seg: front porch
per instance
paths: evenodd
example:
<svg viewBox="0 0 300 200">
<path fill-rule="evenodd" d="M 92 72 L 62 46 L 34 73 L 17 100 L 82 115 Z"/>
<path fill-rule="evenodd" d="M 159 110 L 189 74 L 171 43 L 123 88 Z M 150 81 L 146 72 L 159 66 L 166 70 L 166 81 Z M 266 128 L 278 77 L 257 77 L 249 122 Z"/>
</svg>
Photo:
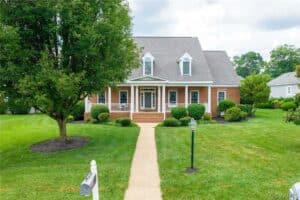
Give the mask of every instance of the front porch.
<svg viewBox="0 0 300 200">
<path fill-rule="evenodd" d="M 189 104 L 194 103 L 200 103 L 204 105 L 206 109 L 206 112 L 211 112 L 211 87 L 207 86 L 169 85 L 123 85 L 115 88 L 108 87 L 104 92 L 89 97 L 85 99 L 85 111 L 86 115 L 90 113 L 92 106 L 98 104 L 105 104 L 109 109 L 111 118 L 129 117 L 131 119 L 137 122 L 158 122 L 163 121 L 170 112 L 172 108 L 179 106 L 188 107 Z"/>
</svg>

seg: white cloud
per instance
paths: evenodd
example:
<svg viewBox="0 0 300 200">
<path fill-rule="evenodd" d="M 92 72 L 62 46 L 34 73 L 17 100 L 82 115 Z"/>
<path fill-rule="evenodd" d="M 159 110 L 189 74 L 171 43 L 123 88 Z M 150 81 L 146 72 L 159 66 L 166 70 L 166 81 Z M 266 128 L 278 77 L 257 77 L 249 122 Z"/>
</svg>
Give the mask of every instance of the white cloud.
<svg viewBox="0 0 300 200">
<path fill-rule="evenodd" d="M 151 34 L 156 35 L 189 36 L 197 36 L 202 44 L 203 49 L 219 49 L 226 50 L 230 56 L 247 52 L 251 50 L 260 52 L 266 58 L 268 58 L 269 52 L 272 48 L 284 43 L 293 44 L 300 47 L 300 14 L 299 10 L 300 4 L 299 0 L 225 0 L 174 0 L 152 1 L 151 12 L 151 16 L 145 5 L 149 5 L 149 0 L 130 0 L 130 5 L 133 5 L 133 15 L 135 15 L 134 21 L 136 25 L 134 28 L 134 33 L 142 33 L 148 36 L 147 31 L 149 27 L 140 22 L 152 20 L 156 23 L 149 24 L 156 27 L 150 27 Z M 147 12 L 147 16 L 143 15 L 143 11 Z"/>
</svg>

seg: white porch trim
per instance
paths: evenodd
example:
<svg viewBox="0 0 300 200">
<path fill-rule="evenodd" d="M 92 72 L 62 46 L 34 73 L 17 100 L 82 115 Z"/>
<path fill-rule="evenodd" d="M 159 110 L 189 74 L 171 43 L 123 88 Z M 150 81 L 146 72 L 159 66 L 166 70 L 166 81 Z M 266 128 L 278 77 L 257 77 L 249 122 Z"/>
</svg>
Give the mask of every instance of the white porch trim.
<svg viewBox="0 0 300 200">
<path fill-rule="evenodd" d="M 161 88 L 162 87 L 158 86 L 158 89 L 157 94 L 158 92 L 157 99 L 157 111 L 160 112 L 161 112 Z"/>
<path fill-rule="evenodd" d="M 108 102 L 107 100 L 108 104 L 108 108 L 110 112 L 111 110 L 111 87 L 108 87 Z"/>
<path fill-rule="evenodd" d="M 166 100 L 165 102 L 166 94 L 166 87 L 164 84 L 162 87 L 162 111 L 164 115 L 164 120 L 166 117 Z"/>
<path fill-rule="evenodd" d="M 207 112 L 210 113 L 211 113 L 211 86 L 208 86 L 208 99 L 207 97 L 208 101 L 208 108 Z"/>
<path fill-rule="evenodd" d="M 133 119 L 134 105 L 134 87 L 135 86 L 131 85 L 131 89 L 130 94 L 131 97 L 130 102 L 131 106 L 130 107 L 130 119 L 132 120 Z"/>
<path fill-rule="evenodd" d="M 135 112 L 139 112 L 139 88 L 138 87 L 140 86 L 136 86 L 136 91 L 135 89 L 136 94 L 135 95 L 136 99 L 135 103 L 136 101 L 135 108 Z"/>
<path fill-rule="evenodd" d="M 185 88 L 185 108 L 189 107 L 188 106 L 188 85 L 186 85 Z"/>
</svg>

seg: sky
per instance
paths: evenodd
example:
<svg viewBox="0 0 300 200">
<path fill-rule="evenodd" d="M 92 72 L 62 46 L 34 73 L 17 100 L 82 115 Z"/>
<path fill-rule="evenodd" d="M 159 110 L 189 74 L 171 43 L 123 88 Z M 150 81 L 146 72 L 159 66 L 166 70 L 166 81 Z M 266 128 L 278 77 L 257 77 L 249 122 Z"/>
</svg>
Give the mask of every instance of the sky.
<svg viewBox="0 0 300 200">
<path fill-rule="evenodd" d="M 269 60 L 269 54 L 272 49 L 282 44 L 291 44 L 300 48 L 300 0 L 128 0 L 133 20 L 133 36 L 193 36 L 198 38 L 204 50 L 226 50 L 230 57 L 252 51 L 259 52 L 267 60 Z"/>
</svg>

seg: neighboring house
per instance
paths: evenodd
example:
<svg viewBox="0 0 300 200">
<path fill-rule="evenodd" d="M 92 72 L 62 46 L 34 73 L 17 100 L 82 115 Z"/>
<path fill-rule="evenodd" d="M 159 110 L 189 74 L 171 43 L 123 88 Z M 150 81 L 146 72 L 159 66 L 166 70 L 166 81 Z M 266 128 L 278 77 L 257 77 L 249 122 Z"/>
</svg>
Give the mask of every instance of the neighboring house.
<svg viewBox="0 0 300 200">
<path fill-rule="evenodd" d="M 90 112 L 91 106 L 95 104 L 106 104 L 109 108 L 111 118 L 128 117 L 138 122 L 154 122 L 161 121 L 169 116 L 171 109 L 177 106 L 182 106 L 186 107 L 192 103 L 200 103 L 205 106 L 206 112 L 210 113 L 215 117 L 217 113 L 217 106 L 218 102 L 224 99 L 230 99 L 238 103 L 240 102 L 240 92 L 239 87 L 240 83 L 240 79 L 235 72 L 232 64 L 225 51 L 203 51 L 197 38 L 193 37 L 135 37 L 136 44 L 142 49 L 141 58 L 141 66 L 133 71 L 126 81 L 114 88 L 109 87 L 102 93 L 86 98 L 85 103 L 85 118 L 89 116 Z"/>
<path fill-rule="evenodd" d="M 285 73 L 274 79 L 269 82 L 268 85 L 268 87 L 269 85 L 271 90 L 270 97 L 277 98 L 284 97 L 284 98 L 288 97 L 292 97 L 296 95 L 294 94 L 300 93 L 300 78 L 298 77 L 296 77 L 296 72 L 287 72 L 289 73 Z"/>
</svg>

